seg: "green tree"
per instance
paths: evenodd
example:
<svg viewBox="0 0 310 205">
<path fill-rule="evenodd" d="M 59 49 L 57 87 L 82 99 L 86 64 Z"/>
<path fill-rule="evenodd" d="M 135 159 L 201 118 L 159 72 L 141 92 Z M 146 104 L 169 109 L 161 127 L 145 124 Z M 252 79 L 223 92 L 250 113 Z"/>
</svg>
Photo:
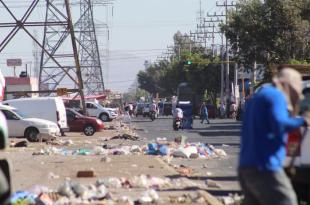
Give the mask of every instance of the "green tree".
<svg viewBox="0 0 310 205">
<path fill-rule="evenodd" d="M 288 63 L 291 59 L 302 60 L 309 60 L 310 49 L 309 48 L 309 21 L 304 19 L 304 12 L 310 0 L 267 0 L 263 2 L 259 0 L 250 0 L 248 1 L 239 1 L 239 5 L 237 10 L 232 10 L 230 13 L 227 25 L 222 25 L 222 28 L 230 42 L 232 46 L 233 53 L 240 59 L 247 63 L 253 63 L 255 59 L 259 63 L 271 64 L 272 63 Z"/>
<path fill-rule="evenodd" d="M 205 53 L 205 49 L 201 46 L 194 43 L 187 35 L 183 35 L 178 31 L 174 36 L 174 52 L 171 56 L 170 61 L 159 61 L 158 63 L 152 64 L 145 70 L 139 72 L 138 77 L 139 87 L 146 90 L 154 95 L 158 93 L 162 96 L 169 97 L 177 94 L 177 88 L 180 83 L 187 82 L 196 93 L 203 95 L 207 89 L 207 91 L 209 100 L 215 103 L 217 94 L 220 92 L 220 66 L 219 57 L 213 58 L 211 54 Z"/>
</svg>

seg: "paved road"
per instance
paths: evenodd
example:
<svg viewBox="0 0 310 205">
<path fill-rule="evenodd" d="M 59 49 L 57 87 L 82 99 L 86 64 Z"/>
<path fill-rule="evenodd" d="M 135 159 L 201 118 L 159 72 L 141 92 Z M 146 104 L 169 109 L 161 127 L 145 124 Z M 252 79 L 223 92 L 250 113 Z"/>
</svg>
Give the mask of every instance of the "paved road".
<svg viewBox="0 0 310 205">
<path fill-rule="evenodd" d="M 189 166 L 193 168 L 195 172 L 194 176 L 191 179 L 203 180 L 210 179 L 217 181 L 223 186 L 223 190 L 232 191 L 239 191 L 239 186 L 237 181 L 236 170 L 237 160 L 240 147 L 240 122 L 236 122 L 228 119 L 219 119 L 211 120 L 211 124 L 201 124 L 199 120 L 195 120 L 193 126 L 193 130 L 173 131 L 172 128 L 172 118 L 163 118 L 157 119 L 152 123 L 149 118 L 141 118 L 132 119 L 136 127 L 141 129 L 137 132 L 149 141 L 156 140 L 157 137 L 165 137 L 169 140 L 173 141 L 176 136 L 184 135 L 188 137 L 188 142 L 197 142 L 211 144 L 218 148 L 224 149 L 228 155 L 228 157 L 224 159 L 213 159 L 209 160 L 205 159 L 173 159 L 173 163 L 179 165 L 181 164 Z"/>
</svg>

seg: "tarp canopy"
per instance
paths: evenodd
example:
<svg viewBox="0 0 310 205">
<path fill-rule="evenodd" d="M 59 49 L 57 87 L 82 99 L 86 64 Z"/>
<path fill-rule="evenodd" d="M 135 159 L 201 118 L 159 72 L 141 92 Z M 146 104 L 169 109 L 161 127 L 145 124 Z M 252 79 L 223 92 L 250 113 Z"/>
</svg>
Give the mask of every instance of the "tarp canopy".
<svg viewBox="0 0 310 205">
<path fill-rule="evenodd" d="M 85 96 L 85 100 L 105 100 L 107 98 L 106 94 L 101 94 L 99 95 L 93 95 Z M 80 96 L 62 96 L 62 99 L 65 100 L 79 100 L 81 99 Z"/>
</svg>

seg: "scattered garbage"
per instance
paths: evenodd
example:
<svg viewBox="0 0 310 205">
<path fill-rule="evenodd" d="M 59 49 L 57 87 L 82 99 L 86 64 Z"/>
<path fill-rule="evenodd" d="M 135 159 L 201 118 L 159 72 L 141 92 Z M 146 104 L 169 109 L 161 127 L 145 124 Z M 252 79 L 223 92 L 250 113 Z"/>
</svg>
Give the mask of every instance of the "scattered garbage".
<svg viewBox="0 0 310 205">
<path fill-rule="evenodd" d="M 222 186 L 215 181 L 210 179 L 207 179 L 206 181 L 206 185 L 211 188 L 222 188 Z"/>
<path fill-rule="evenodd" d="M 60 177 L 60 176 L 53 173 L 54 172 L 49 172 L 48 177 L 50 179 L 59 179 Z"/>
<path fill-rule="evenodd" d="M 182 165 L 178 168 L 177 169 L 177 170 L 181 176 L 189 176 L 193 173 L 193 169 L 189 167 Z"/>
<path fill-rule="evenodd" d="M 175 138 L 174 144 L 173 142 L 167 142 L 161 138 L 156 140 L 158 142 L 149 143 L 147 147 L 147 151 L 146 153 L 150 155 L 159 155 L 163 156 L 170 155 L 174 157 L 185 158 L 210 158 L 223 157 L 227 157 L 227 156 L 226 152 L 222 149 L 217 149 L 212 145 L 207 145 L 200 143 L 186 143 L 186 141 L 187 137 L 183 136 L 182 136 Z M 158 143 L 160 142 L 164 144 L 162 144 Z"/>
<path fill-rule="evenodd" d="M 11 147 L 28 147 L 28 141 L 24 140 L 16 143 L 11 144 Z"/>
<path fill-rule="evenodd" d="M 187 147 L 181 147 L 174 151 L 172 155 L 175 157 L 188 158 L 189 158 L 193 155 L 197 155 L 198 153 L 198 151 L 196 147 L 194 146 L 189 146 Z"/>
<path fill-rule="evenodd" d="M 169 144 L 169 143 L 166 137 L 162 137 L 164 138 L 157 138 L 156 141 L 157 144 Z"/>
<path fill-rule="evenodd" d="M 130 152 L 133 153 L 142 153 L 142 150 L 140 146 L 136 145 L 132 145 L 130 149 Z"/>
<path fill-rule="evenodd" d="M 229 196 L 225 196 L 221 197 L 221 201 L 222 201 L 224 205 L 234 205 L 241 204 L 243 197 L 242 197 L 237 194 L 233 195 L 234 194 L 229 194 Z"/>
<path fill-rule="evenodd" d="M 72 180 L 65 180 L 63 184 L 60 185 L 56 192 L 45 187 L 38 186 L 31 190 L 27 191 L 17 192 L 11 196 L 11 201 L 13 205 L 28 204 L 34 204 L 39 205 L 43 204 L 47 205 L 51 204 L 109 204 L 108 201 L 112 203 L 132 205 L 135 204 L 145 204 L 158 203 L 160 199 L 157 191 L 174 188 L 179 189 L 184 189 L 188 187 L 197 187 L 199 190 L 206 187 L 199 187 L 199 185 L 185 178 L 181 178 L 175 179 L 155 177 L 143 175 L 127 178 L 119 178 L 113 177 L 101 179 L 98 179 L 95 184 L 83 184 L 71 181 Z M 132 188 L 143 189 L 140 196 L 135 196 L 138 198 L 132 199 L 125 196 L 115 197 L 111 194 L 110 189 L 114 190 L 125 189 L 133 189 Z M 178 202 L 183 201 L 191 201 L 204 203 L 203 198 L 198 192 L 191 195 L 185 195 L 177 199 Z M 172 201 L 171 197 L 170 201 Z"/>
<path fill-rule="evenodd" d="M 168 146 L 166 145 L 159 144 L 155 143 L 149 143 L 148 145 L 148 149 L 147 153 L 150 155 L 161 155 L 163 156 L 168 155 L 170 154 L 170 150 Z"/>
<path fill-rule="evenodd" d="M 184 146 L 186 144 L 187 138 L 186 136 L 179 136 L 175 138 L 175 142 L 181 145 L 182 146 Z"/>
<path fill-rule="evenodd" d="M 209 194 L 209 193 L 205 191 L 200 190 L 195 192 L 181 195 L 182 196 L 169 196 L 169 202 L 173 204 L 190 204 L 194 203 L 203 204 L 222 205 L 222 203 L 214 197 Z"/>
<path fill-rule="evenodd" d="M 107 149 L 105 149 L 102 147 L 97 146 L 97 148 L 96 146 L 93 150 L 93 153 L 96 155 L 108 155 L 108 153 Z"/>
<path fill-rule="evenodd" d="M 214 153 L 219 156 L 222 157 L 226 157 L 227 155 L 225 151 L 221 149 L 214 149 Z"/>
<path fill-rule="evenodd" d="M 101 157 L 101 162 L 110 163 L 112 160 L 110 157 L 106 156 L 105 155 L 102 159 Z"/>
<path fill-rule="evenodd" d="M 77 177 L 80 178 L 90 178 L 95 177 L 95 174 L 93 170 L 88 170 L 86 171 L 78 171 L 77 173 Z"/>
<path fill-rule="evenodd" d="M 124 134 L 115 136 L 110 139 L 113 140 L 118 139 L 129 140 L 136 141 L 140 140 L 140 137 L 137 135 L 133 133 L 131 134 Z"/>
<path fill-rule="evenodd" d="M 151 189 L 149 190 L 148 190 L 145 192 L 144 192 L 142 196 L 138 201 L 143 204 L 144 203 L 154 203 L 158 201 L 159 200 L 159 196 L 155 190 Z"/>
<path fill-rule="evenodd" d="M 70 139 L 66 140 L 58 139 L 56 140 L 52 140 L 54 141 L 50 142 L 51 145 L 56 146 L 69 146 L 74 145 L 73 141 Z"/>
<path fill-rule="evenodd" d="M 38 196 L 34 194 L 24 191 L 19 191 L 15 193 L 11 196 L 11 203 L 12 205 L 27 204 L 35 204 L 36 199 Z"/>
</svg>

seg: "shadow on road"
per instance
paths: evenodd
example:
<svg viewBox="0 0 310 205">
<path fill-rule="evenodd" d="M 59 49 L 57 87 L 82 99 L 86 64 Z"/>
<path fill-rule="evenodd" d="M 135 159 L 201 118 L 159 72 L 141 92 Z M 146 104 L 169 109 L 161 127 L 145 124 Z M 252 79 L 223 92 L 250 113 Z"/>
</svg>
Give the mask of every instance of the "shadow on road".
<svg viewBox="0 0 310 205">
<path fill-rule="evenodd" d="M 193 130 L 237 130 L 241 129 L 241 126 L 239 125 L 235 125 L 219 126 L 215 126 L 211 124 L 211 125 L 206 126 L 208 127 L 193 128 Z"/>
<path fill-rule="evenodd" d="M 161 190 L 165 192 L 180 191 L 191 191 L 204 190 L 215 196 L 227 196 L 231 194 L 236 194 L 240 195 L 242 194 L 241 190 L 229 189 L 216 189 L 212 188 L 208 189 L 203 189 L 199 187 L 195 186 L 190 186 L 180 189 L 169 189 Z M 218 181 L 238 181 L 238 180 L 237 176 L 230 176 L 218 177 L 206 176 L 208 177 L 200 176 L 189 176 L 173 175 L 169 175 L 165 177 L 167 177 L 173 179 L 183 178 L 184 177 L 190 180 L 195 180 L 204 181 L 208 179 Z"/>
<path fill-rule="evenodd" d="M 240 143 L 238 142 L 234 143 L 212 143 L 212 145 L 217 147 L 218 146 L 223 146 L 223 144 L 228 145 L 230 147 L 238 147 L 239 148 L 240 147 Z"/>
<path fill-rule="evenodd" d="M 152 122 L 151 119 L 146 119 L 140 120 L 141 119 L 137 120 L 132 120 L 132 122 L 137 123 L 143 123 L 148 122 Z"/>
<path fill-rule="evenodd" d="M 236 176 L 189 176 L 173 175 L 169 175 L 165 177 L 172 179 L 176 179 L 182 177 L 189 178 L 187 179 L 194 180 L 204 181 L 208 179 L 209 179 L 217 181 L 238 181 L 238 177 Z"/>
<path fill-rule="evenodd" d="M 241 132 L 239 131 L 215 131 L 213 132 L 208 131 L 204 132 L 197 132 L 199 135 L 207 137 L 213 137 L 228 136 L 240 136 L 241 134 Z"/>
<path fill-rule="evenodd" d="M 202 136 L 207 137 L 212 137 L 229 136 L 240 136 L 241 134 L 240 130 L 235 130 L 237 131 L 231 130 L 225 130 L 223 129 L 222 131 L 218 130 L 206 129 L 205 128 L 203 132 L 202 129 L 191 129 L 193 130 L 189 130 L 186 132 L 192 133 L 196 133 Z"/>
</svg>

